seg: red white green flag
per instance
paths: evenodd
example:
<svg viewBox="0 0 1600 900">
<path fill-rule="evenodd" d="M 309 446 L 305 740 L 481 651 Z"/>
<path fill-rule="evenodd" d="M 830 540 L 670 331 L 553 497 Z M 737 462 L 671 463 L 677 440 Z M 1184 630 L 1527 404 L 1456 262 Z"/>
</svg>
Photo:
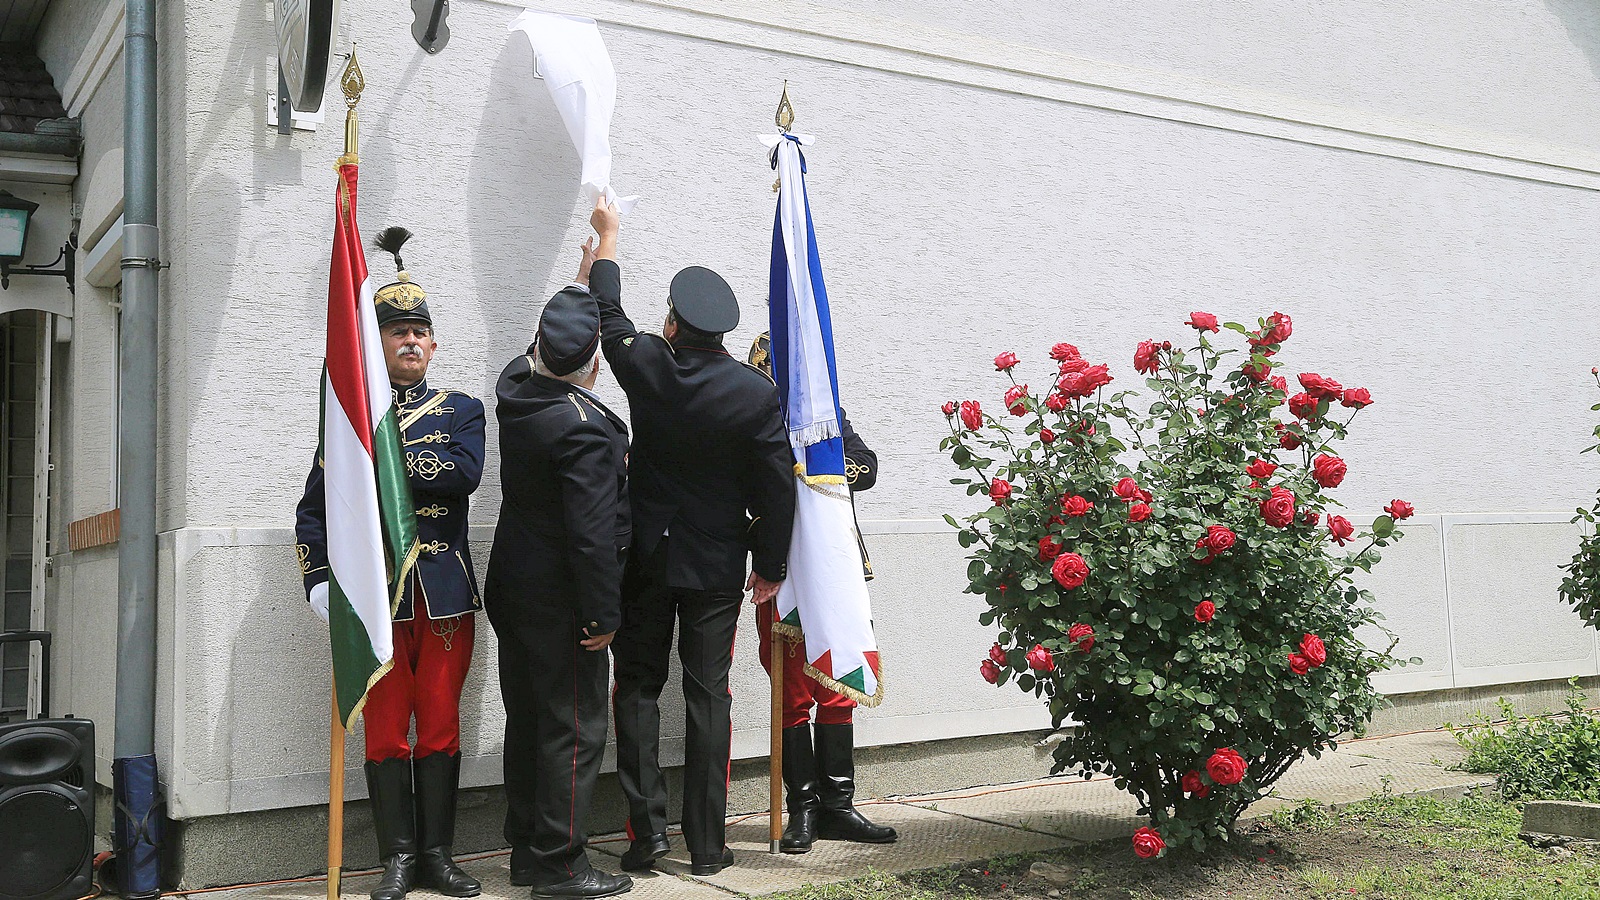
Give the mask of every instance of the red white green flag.
<svg viewBox="0 0 1600 900">
<path fill-rule="evenodd" d="M 343 161 L 340 167 L 329 291 L 326 355 L 322 391 L 320 436 L 325 479 L 327 548 L 330 573 L 328 604 L 335 694 L 344 728 L 355 725 L 370 689 L 393 665 L 392 616 L 420 550 L 400 435 L 376 319 L 373 294 L 356 219 L 357 164 Z"/>
</svg>

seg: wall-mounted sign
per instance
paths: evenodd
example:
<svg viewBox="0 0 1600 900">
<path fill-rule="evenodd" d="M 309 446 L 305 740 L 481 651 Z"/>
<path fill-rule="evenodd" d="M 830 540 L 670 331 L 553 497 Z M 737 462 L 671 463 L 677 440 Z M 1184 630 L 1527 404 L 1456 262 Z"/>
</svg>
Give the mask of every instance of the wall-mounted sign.
<svg viewBox="0 0 1600 900">
<path fill-rule="evenodd" d="M 281 91 L 295 111 L 314 111 L 320 108 L 327 80 L 328 68 L 337 15 L 338 0 L 275 0 L 275 19 Z"/>
</svg>

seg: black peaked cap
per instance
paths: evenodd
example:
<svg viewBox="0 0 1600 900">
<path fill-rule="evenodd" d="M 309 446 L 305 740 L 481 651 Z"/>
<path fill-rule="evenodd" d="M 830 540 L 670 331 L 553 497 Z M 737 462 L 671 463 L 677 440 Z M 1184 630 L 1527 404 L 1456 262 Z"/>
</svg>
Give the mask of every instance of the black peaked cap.
<svg viewBox="0 0 1600 900">
<path fill-rule="evenodd" d="M 597 301 L 590 294 L 568 287 L 556 293 L 545 306 L 540 319 L 536 341 L 539 358 L 552 374 L 560 376 L 570 374 L 589 361 L 596 351 L 600 338 L 600 321 Z"/>
<path fill-rule="evenodd" d="M 669 300 L 678 319 L 695 330 L 711 334 L 722 334 L 732 331 L 739 323 L 740 311 L 733 291 L 724 279 L 714 271 L 700 266 L 690 266 L 680 271 L 672 280 L 669 292 Z"/>
</svg>

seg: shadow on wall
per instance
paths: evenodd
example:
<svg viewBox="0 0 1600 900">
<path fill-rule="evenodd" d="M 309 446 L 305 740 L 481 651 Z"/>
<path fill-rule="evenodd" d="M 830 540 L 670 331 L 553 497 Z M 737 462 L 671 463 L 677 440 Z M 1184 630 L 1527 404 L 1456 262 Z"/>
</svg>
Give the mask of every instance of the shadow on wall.
<svg viewBox="0 0 1600 900">
<path fill-rule="evenodd" d="M 552 279 L 577 270 L 578 247 L 564 247 L 574 211 L 580 174 L 580 162 L 544 84 L 532 78 L 533 54 L 524 36 L 510 34 L 495 60 L 486 85 L 488 96 L 476 131 L 465 195 L 468 237 L 479 290 L 486 337 L 483 396 L 492 398 L 495 381 L 506 362 L 524 352 L 530 343 Z"/>
<path fill-rule="evenodd" d="M 1597 78 L 1600 79 L 1600 7 L 1591 0 L 1545 0 L 1546 5 L 1563 24 L 1573 44 L 1583 52 Z"/>
</svg>

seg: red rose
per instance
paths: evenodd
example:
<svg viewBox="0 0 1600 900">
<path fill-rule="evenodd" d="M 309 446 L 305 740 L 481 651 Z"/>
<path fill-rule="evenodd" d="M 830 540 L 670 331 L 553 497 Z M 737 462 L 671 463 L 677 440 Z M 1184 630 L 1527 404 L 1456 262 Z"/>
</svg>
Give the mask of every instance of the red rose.
<svg viewBox="0 0 1600 900">
<path fill-rule="evenodd" d="M 1074 589 L 1085 583 L 1090 573 L 1088 566 L 1079 554 L 1070 552 L 1059 554 L 1053 562 L 1051 569 L 1052 575 L 1056 582 L 1062 587 L 1069 590 Z"/>
<path fill-rule="evenodd" d="M 1037 671 L 1055 671 L 1055 666 L 1053 655 L 1039 644 L 1036 645 L 1026 653 L 1026 660 L 1030 668 Z"/>
<path fill-rule="evenodd" d="M 1124 477 L 1118 481 L 1114 488 L 1114 492 L 1118 498 L 1126 502 L 1131 502 L 1138 498 L 1140 491 L 1139 487 L 1134 479 L 1130 477 Z"/>
<path fill-rule="evenodd" d="M 1058 368 L 1058 374 L 1081 373 L 1090 368 L 1089 362 L 1079 357 L 1074 357 L 1060 361 Z"/>
<path fill-rule="evenodd" d="M 1068 373 L 1061 376 L 1056 383 L 1056 390 L 1068 398 L 1077 399 L 1086 397 L 1093 393 L 1093 389 L 1088 383 L 1083 373 Z"/>
<path fill-rule="evenodd" d="M 1230 748 L 1222 748 L 1215 751 L 1206 763 L 1206 770 L 1212 781 L 1217 785 L 1228 786 L 1239 784 L 1243 779 L 1247 769 L 1245 761 L 1237 752 Z"/>
<path fill-rule="evenodd" d="M 1048 536 L 1039 539 L 1037 543 L 1038 551 L 1038 557 L 1041 562 L 1049 562 L 1055 559 L 1062 549 L 1063 544 Z"/>
<path fill-rule="evenodd" d="M 1183 792 L 1190 794 L 1193 798 L 1200 799 L 1207 797 L 1210 792 L 1210 787 L 1204 784 L 1198 771 L 1191 770 L 1182 777 L 1181 786 Z"/>
<path fill-rule="evenodd" d="M 1261 503 L 1260 509 L 1264 520 L 1270 525 L 1277 528 L 1284 528 L 1291 524 L 1294 518 L 1295 506 L 1295 498 L 1290 491 L 1280 486 L 1276 486 L 1272 488 L 1270 497 Z"/>
<path fill-rule="evenodd" d="M 1304 675 L 1308 673 L 1311 667 L 1311 663 L 1306 657 L 1299 653 L 1290 653 L 1288 656 L 1288 661 L 1292 672 L 1297 675 Z"/>
<path fill-rule="evenodd" d="M 1063 511 L 1068 515 L 1074 517 L 1083 517 L 1093 507 L 1093 503 L 1078 494 L 1063 498 L 1062 503 Z"/>
<path fill-rule="evenodd" d="M 1315 635 L 1307 633 L 1303 637 L 1299 645 L 1300 651 L 1313 667 L 1319 667 L 1325 663 L 1327 658 L 1325 645 L 1322 639 Z"/>
<path fill-rule="evenodd" d="M 970 430 L 977 431 L 983 426 L 983 421 L 980 403 L 976 401 L 963 401 L 960 405 L 960 417 L 965 427 Z"/>
<path fill-rule="evenodd" d="M 1306 392 L 1318 399 L 1338 400 L 1341 396 L 1344 388 L 1335 380 L 1321 376 L 1315 373 L 1301 373 L 1298 377 L 1299 382 Z"/>
<path fill-rule="evenodd" d="M 1313 461 L 1312 469 L 1314 479 L 1322 486 L 1329 489 L 1338 487 L 1347 473 L 1346 463 L 1339 457 L 1327 454 L 1320 454 Z"/>
<path fill-rule="evenodd" d="M 1287 426 L 1282 423 L 1277 423 L 1277 429 L 1279 433 L 1279 443 L 1282 448 L 1290 451 L 1297 449 L 1301 446 L 1301 440 L 1299 435 L 1293 431 L 1289 430 Z"/>
<path fill-rule="evenodd" d="M 991 660 L 985 659 L 980 666 L 980 674 L 990 684 L 997 684 L 1001 671 L 1000 667 Z"/>
<path fill-rule="evenodd" d="M 1068 404 L 1068 398 L 1064 395 L 1058 392 L 1052 392 L 1046 398 L 1045 405 L 1050 411 L 1059 412 L 1066 408 Z"/>
<path fill-rule="evenodd" d="M 1253 478 L 1262 479 L 1269 478 L 1275 471 L 1278 466 L 1265 460 L 1255 459 L 1246 467 L 1245 472 Z"/>
<path fill-rule="evenodd" d="M 1132 837 L 1132 842 L 1135 854 L 1139 857 L 1147 859 L 1161 857 L 1167 847 L 1159 832 L 1147 826 L 1139 828 Z"/>
<path fill-rule="evenodd" d="M 1060 361 L 1081 357 L 1079 350 L 1075 346 L 1068 343 L 1058 343 L 1052 346 L 1048 356 L 1055 360 Z"/>
<path fill-rule="evenodd" d="M 1153 496 L 1149 491 L 1142 489 L 1138 489 L 1136 496 L 1137 500 L 1141 502 L 1148 503 L 1153 500 Z"/>
<path fill-rule="evenodd" d="M 994 478 L 991 483 L 990 488 L 990 495 L 996 505 L 1001 505 L 1012 496 L 1012 486 L 1007 480 L 999 478 Z"/>
<path fill-rule="evenodd" d="M 1070 627 L 1068 633 L 1068 639 L 1077 645 L 1080 652 L 1089 653 L 1095 643 L 1094 630 L 1089 624 L 1077 623 Z"/>
<path fill-rule="evenodd" d="M 1286 379 L 1281 376 L 1273 376 L 1270 380 L 1271 387 L 1277 392 L 1288 393 L 1288 385 Z"/>
<path fill-rule="evenodd" d="M 1219 332 L 1219 324 L 1217 318 L 1212 314 L 1197 311 L 1191 313 L 1190 319 L 1183 323 L 1200 331 L 1208 331 L 1214 333 Z"/>
<path fill-rule="evenodd" d="M 1128 509 L 1128 521 L 1136 523 L 1143 522 L 1149 519 L 1152 514 L 1152 509 L 1147 503 L 1140 502 L 1131 504 Z"/>
<path fill-rule="evenodd" d="M 1257 383 L 1265 383 L 1271 371 L 1271 365 L 1264 360 L 1258 363 L 1253 361 L 1245 364 L 1241 369 L 1241 373 Z"/>
<path fill-rule="evenodd" d="M 1042 442 L 1046 444 L 1052 443 L 1056 439 L 1056 435 L 1050 428 L 1042 428 L 1039 434 Z"/>
<path fill-rule="evenodd" d="M 1264 346 L 1278 344 L 1287 340 L 1292 335 L 1292 321 L 1290 317 L 1280 312 L 1274 312 L 1267 320 L 1260 333 L 1250 338 L 1249 343 L 1254 346 Z"/>
<path fill-rule="evenodd" d="M 1215 612 L 1215 606 L 1213 602 L 1209 600 L 1203 600 L 1195 608 L 1193 615 L 1195 620 L 1199 623 L 1208 623 L 1214 618 Z"/>
<path fill-rule="evenodd" d="M 1345 390 L 1342 395 L 1341 404 L 1345 407 L 1359 409 L 1372 404 L 1372 399 L 1368 390 L 1364 388 L 1354 388 Z"/>
<path fill-rule="evenodd" d="M 1104 364 L 1097 364 L 1086 369 L 1082 374 L 1091 392 L 1105 386 L 1114 380 L 1109 371 L 1109 367 Z"/>
<path fill-rule="evenodd" d="M 1320 522 L 1320 513 L 1307 509 L 1302 516 L 1302 521 L 1309 526 L 1315 527 Z"/>
<path fill-rule="evenodd" d="M 1151 341 L 1147 340 L 1141 342 L 1136 349 L 1134 356 L 1134 369 L 1141 374 L 1156 374 L 1159 370 L 1159 345 Z"/>
<path fill-rule="evenodd" d="M 1004 666 L 1007 662 L 1007 653 L 997 641 L 992 646 L 989 652 L 989 659 L 999 666 Z"/>
<path fill-rule="evenodd" d="M 1292 415 L 1303 420 L 1309 420 L 1317 416 L 1318 401 L 1308 393 L 1301 392 L 1288 399 L 1288 407 Z"/>
<path fill-rule="evenodd" d="M 1411 517 L 1414 513 L 1414 509 L 1412 505 L 1405 501 L 1397 499 L 1392 501 L 1390 505 L 1386 506 L 1384 509 L 1392 518 L 1398 521 Z"/>
<path fill-rule="evenodd" d="M 1027 410 L 1023 401 L 1028 392 L 1028 386 L 1024 385 L 1014 385 L 1005 392 L 1004 399 L 1004 404 L 1011 414 L 1019 416 L 1026 414 Z"/>
<path fill-rule="evenodd" d="M 948 418 L 953 416 L 958 408 L 954 401 L 947 401 L 941 408 L 942 413 Z"/>
<path fill-rule="evenodd" d="M 994 364 L 997 371 L 1007 371 L 1018 364 L 1019 360 L 1015 353 L 1009 351 L 998 354 L 994 359 Z"/>
<path fill-rule="evenodd" d="M 1355 533 L 1352 524 L 1344 517 L 1330 514 L 1327 518 L 1327 526 L 1330 534 L 1330 538 L 1341 546 L 1345 545 L 1346 541 Z"/>
<path fill-rule="evenodd" d="M 1204 540 L 1207 547 L 1215 553 L 1221 553 L 1231 548 L 1236 540 L 1235 534 L 1229 529 L 1222 525 L 1211 525 Z"/>
</svg>

